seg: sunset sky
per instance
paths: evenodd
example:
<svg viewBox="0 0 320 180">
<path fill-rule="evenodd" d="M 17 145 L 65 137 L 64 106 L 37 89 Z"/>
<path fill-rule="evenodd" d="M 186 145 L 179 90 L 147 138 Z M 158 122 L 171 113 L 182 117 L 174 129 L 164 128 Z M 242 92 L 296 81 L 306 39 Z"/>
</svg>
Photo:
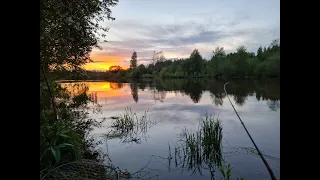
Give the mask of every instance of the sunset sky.
<svg viewBox="0 0 320 180">
<path fill-rule="evenodd" d="M 111 9 L 116 21 L 105 21 L 103 25 L 109 27 L 110 29 L 105 38 L 108 42 L 101 42 L 102 50 L 94 49 L 91 55 L 94 62 L 86 65 L 85 68 L 89 70 L 106 70 L 113 65 L 119 65 L 123 67 L 129 67 L 129 61 L 133 51 L 136 51 L 138 56 L 138 64 L 149 64 L 153 51 L 163 51 L 166 58 L 181 58 L 188 57 L 194 48 L 198 48 L 203 58 L 210 58 L 213 49 L 218 46 L 224 47 L 227 53 L 235 51 L 238 46 L 245 45 L 250 52 L 255 52 L 260 45 L 267 46 L 275 39 L 280 39 L 280 0 L 200 0 L 198 1 L 190 0 L 119 0 L 118 5 Z"/>
</svg>

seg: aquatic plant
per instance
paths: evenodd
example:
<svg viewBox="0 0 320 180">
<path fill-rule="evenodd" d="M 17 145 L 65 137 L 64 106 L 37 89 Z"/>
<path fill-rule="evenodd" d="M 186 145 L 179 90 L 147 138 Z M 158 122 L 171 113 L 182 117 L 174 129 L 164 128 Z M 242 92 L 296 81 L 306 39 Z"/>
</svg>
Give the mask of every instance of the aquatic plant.
<svg viewBox="0 0 320 180">
<path fill-rule="evenodd" d="M 148 110 L 144 111 L 145 112 L 141 115 L 143 116 L 138 116 L 137 114 L 132 112 L 131 108 L 127 107 L 124 112 L 124 113 L 117 116 L 111 118 L 114 120 L 111 125 L 108 133 L 104 133 L 103 136 L 106 139 L 113 139 L 117 138 L 121 139 L 123 143 L 130 143 L 132 142 L 137 143 L 141 143 L 141 138 L 147 139 L 147 132 L 149 128 L 155 124 L 156 123 L 151 121 L 147 118 L 147 114 Z"/>
<path fill-rule="evenodd" d="M 211 179 L 215 179 L 215 173 L 218 168 L 222 175 L 222 178 L 228 180 L 231 178 L 231 169 L 232 169 L 230 165 L 224 165 L 222 141 L 223 140 L 222 125 L 220 119 L 216 117 L 210 116 L 207 113 L 204 118 L 201 118 L 200 124 L 198 129 L 195 133 L 185 127 L 181 132 L 179 141 L 178 142 L 174 149 L 174 159 L 176 168 L 181 169 L 187 168 L 193 174 L 197 172 L 202 175 L 202 169 L 208 169 L 211 174 Z M 170 152 L 170 145 L 169 150 Z"/>
</svg>

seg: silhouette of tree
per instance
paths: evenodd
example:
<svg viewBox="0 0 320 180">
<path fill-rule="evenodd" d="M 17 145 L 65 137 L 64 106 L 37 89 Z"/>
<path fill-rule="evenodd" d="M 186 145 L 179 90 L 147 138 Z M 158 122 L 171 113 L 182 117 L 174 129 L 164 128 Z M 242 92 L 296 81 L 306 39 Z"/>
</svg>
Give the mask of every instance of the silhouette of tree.
<svg viewBox="0 0 320 180">
<path fill-rule="evenodd" d="M 135 68 L 137 67 L 137 53 L 134 51 L 131 57 L 130 64 L 130 68 L 134 69 Z"/>
</svg>

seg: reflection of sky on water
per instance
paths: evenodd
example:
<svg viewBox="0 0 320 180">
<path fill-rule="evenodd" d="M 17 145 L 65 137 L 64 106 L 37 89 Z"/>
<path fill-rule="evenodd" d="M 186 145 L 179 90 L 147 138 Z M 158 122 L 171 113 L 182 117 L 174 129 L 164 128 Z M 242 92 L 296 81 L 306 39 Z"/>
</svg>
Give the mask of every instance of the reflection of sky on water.
<svg viewBox="0 0 320 180">
<path fill-rule="evenodd" d="M 138 90 L 132 93 L 132 89 L 130 84 L 122 84 L 120 89 L 107 82 L 89 82 L 89 93 L 97 93 L 98 103 L 102 105 L 101 109 L 103 113 L 91 115 L 95 118 L 101 118 L 115 116 L 124 112 L 125 107 L 130 107 L 134 113 L 140 114 L 149 109 L 148 117 L 157 124 L 148 130 L 148 139 L 140 144 L 122 144 L 118 139 L 108 140 L 108 152 L 114 164 L 122 168 L 134 171 L 139 169 L 147 163 L 152 155 L 160 156 L 165 158 L 168 157 L 168 142 L 172 150 L 178 139 L 178 135 L 183 127 L 194 129 L 198 127 L 200 118 L 207 113 L 219 116 L 222 121 L 224 136 L 224 151 L 229 155 L 226 155 L 226 162 L 232 165 L 234 174 L 240 173 L 246 179 L 255 179 L 268 177 L 268 173 L 262 161 L 257 157 L 249 154 L 244 151 L 237 153 L 232 153 L 240 147 L 254 147 L 233 110 L 231 105 L 226 97 L 223 98 L 223 105 L 219 106 L 215 105 L 209 91 L 203 91 L 200 100 L 196 104 L 186 93 L 166 92 L 158 93 L 146 87 L 144 91 Z M 242 106 L 236 105 L 234 96 L 230 94 L 230 98 L 247 128 L 262 152 L 268 155 L 276 158 L 280 158 L 280 109 L 274 112 L 269 108 L 270 100 L 262 100 L 258 101 L 254 92 L 251 96 L 247 96 L 245 102 Z M 181 177 L 181 171 L 168 172 L 167 161 L 156 157 L 148 167 L 159 169 L 161 173 L 160 179 L 208 179 L 209 175 L 204 172 L 205 176 L 189 176 L 190 173 L 184 173 Z M 266 159 L 274 170 L 276 175 L 279 176 L 280 172 L 275 170 L 280 168 L 280 161 Z M 107 129 L 96 129 L 93 134 L 98 135 L 102 133 L 106 133 Z M 110 125 L 111 119 L 106 119 L 105 126 Z M 138 101 L 134 102 L 133 94 L 138 96 Z M 280 104 L 280 100 L 275 103 Z"/>
</svg>

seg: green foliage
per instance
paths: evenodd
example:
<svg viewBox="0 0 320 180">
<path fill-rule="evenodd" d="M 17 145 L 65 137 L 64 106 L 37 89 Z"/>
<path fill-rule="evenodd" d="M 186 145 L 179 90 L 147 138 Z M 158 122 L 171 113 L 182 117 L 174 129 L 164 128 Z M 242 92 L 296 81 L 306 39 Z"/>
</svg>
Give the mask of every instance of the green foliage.
<svg viewBox="0 0 320 180">
<path fill-rule="evenodd" d="M 263 52 L 262 47 L 260 46 L 257 51 L 257 57 L 260 62 L 264 61 L 265 60 Z"/>
<path fill-rule="evenodd" d="M 122 129 L 132 129 L 134 127 L 135 123 L 135 121 L 137 118 L 136 114 L 132 113 L 131 109 L 130 108 L 126 108 L 124 114 L 122 115 L 117 116 L 111 127 Z"/>
<path fill-rule="evenodd" d="M 142 78 L 153 78 L 153 75 L 151 74 L 144 74 L 143 73 Z"/>
<path fill-rule="evenodd" d="M 145 111 L 143 115 L 139 117 L 138 118 L 137 114 L 132 112 L 131 108 L 127 107 L 124 113 L 114 117 L 111 118 L 114 119 L 110 128 L 111 130 L 107 133 L 104 134 L 105 139 L 112 139 L 117 138 L 122 139 L 123 144 L 124 143 L 131 143 L 129 142 L 141 143 L 141 139 L 142 137 L 146 138 L 146 133 L 147 129 L 151 127 L 154 123 L 148 120 L 147 117 L 147 112 L 149 111 Z"/>
<path fill-rule="evenodd" d="M 197 76 L 197 74 L 201 72 L 204 66 L 204 62 L 202 58 L 202 57 L 197 49 L 195 49 L 191 54 L 189 58 L 184 61 L 183 66 L 183 71 L 189 75 L 190 76 Z"/>
<path fill-rule="evenodd" d="M 98 156 L 97 152 L 90 150 L 93 146 L 93 140 L 87 138 L 88 131 L 91 131 L 92 127 L 99 125 L 96 121 L 87 118 L 88 111 L 87 102 L 91 100 L 87 93 L 88 87 L 83 84 L 78 84 L 70 85 L 74 91 L 71 92 L 57 84 L 51 82 L 51 87 L 54 87 L 52 92 L 55 92 L 56 102 L 56 115 L 52 110 L 51 101 L 49 101 L 48 92 L 44 87 L 40 88 L 40 166 L 40 171 L 46 171 L 60 164 L 73 161 L 82 158 L 91 158 L 97 160 Z M 57 116 L 57 119 L 54 117 Z"/>
<path fill-rule="evenodd" d="M 167 69 L 168 68 L 164 68 L 160 71 L 159 75 L 161 78 L 165 78 L 166 77 Z"/>
<path fill-rule="evenodd" d="M 97 47 L 101 37 L 105 37 L 105 33 L 108 29 L 100 25 L 104 20 L 108 19 L 115 20 L 111 15 L 110 7 L 116 6 L 118 0 L 70 0 L 66 1 L 58 0 L 40 0 L 40 103 L 40 175 L 44 174 L 52 168 L 60 164 L 72 161 L 81 158 L 86 158 L 98 160 L 98 153 L 92 149 L 96 143 L 86 135 L 92 130 L 93 126 L 100 125 L 95 121 L 88 118 L 88 102 L 92 99 L 87 95 L 88 87 L 81 85 L 73 87 L 77 91 L 70 92 L 55 82 L 56 79 L 66 79 L 70 77 L 77 79 L 81 77 L 86 77 L 86 72 L 81 69 L 82 65 L 91 61 L 89 54 L 93 47 Z"/>
<path fill-rule="evenodd" d="M 267 59 L 268 64 L 267 62 L 266 67 L 266 72 L 268 76 L 280 76 L 280 56 L 272 56 Z"/>
<path fill-rule="evenodd" d="M 174 159 L 176 167 L 181 166 L 178 168 L 186 168 L 194 173 L 197 171 L 202 175 L 202 169 L 209 169 L 211 174 L 211 179 L 215 179 L 215 173 L 217 168 L 219 169 L 222 175 L 222 179 L 226 180 L 230 180 L 231 176 L 231 168 L 230 164 L 226 165 L 223 165 L 224 159 L 223 160 L 222 143 L 222 128 L 221 121 L 217 118 L 207 115 L 203 118 L 202 118 L 200 126 L 197 131 L 193 133 L 185 128 L 182 132 L 180 136 L 181 137 L 174 149 L 175 154 Z M 169 145 L 169 153 L 170 151 L 170 147 Z"/>
<path fill-rule="evenodd" d="M 219 168 L 219 170 L 222 175 L 224 180 L 230 180 L 231 178 L 231 174 L 232 168 L 230 164 L 225 165 L 223 166 L 222 164 Z M 244 180 L 244 179 L 242 176 L 241 178 L 237 178 L 237 180 Z"/>
<path fill-rule="evenodd" d="M 215 168 L 220 166 L 223 160 L 222 151 L 222 129 L 221 124 L 219 120 L 213 117 L 206 115 L 205 119 L 203 119 L 200 125 L 199 130 L 193 133 L 185 128 L 181 134 L 181 138 L 175 148 L 175 165 L 182 165 L 182 169 L 186 165 L 189 170 L 193 170 L 194 173 L 197 169 L 201 175 L 201 170 L 205 165 L 213 172 Z M 214 177 L 214 173 L 211 173 L 211 176 Z"/>
<path fill-rule="evenodd" d="M 82 65 L 90 61 L 89 53 L 97 44 L 99 37 L 105 37 L 104 33 L 108 30 L 100 25 L 105 19 L 115 20 L 111 15 L 110 7 L 115 6 L 119 0 L 90 0 L 86 1 L 72 0 L 67 1 L 57 0 L 40 0 L 40 63 L 42 66 L 47 71 L 49 67 L 53 67 L 57 69 L 77 69 Z"/>
<path fill-rule="evenodd" d="M 221 163 L 222 145 L 222 126 L 220 120 L 214 118 L 207 115 L 206 115 L 205 119 L 202 119 L 203 126 L 202 127 L 203 135 L 202 144 L 204 153 L 206 156 L 206 158 L 209 158 L 211 163 L 218 164 L 220 167 Z M 216 151 L 211 151 L 214 150 Z"/>
</svg>

